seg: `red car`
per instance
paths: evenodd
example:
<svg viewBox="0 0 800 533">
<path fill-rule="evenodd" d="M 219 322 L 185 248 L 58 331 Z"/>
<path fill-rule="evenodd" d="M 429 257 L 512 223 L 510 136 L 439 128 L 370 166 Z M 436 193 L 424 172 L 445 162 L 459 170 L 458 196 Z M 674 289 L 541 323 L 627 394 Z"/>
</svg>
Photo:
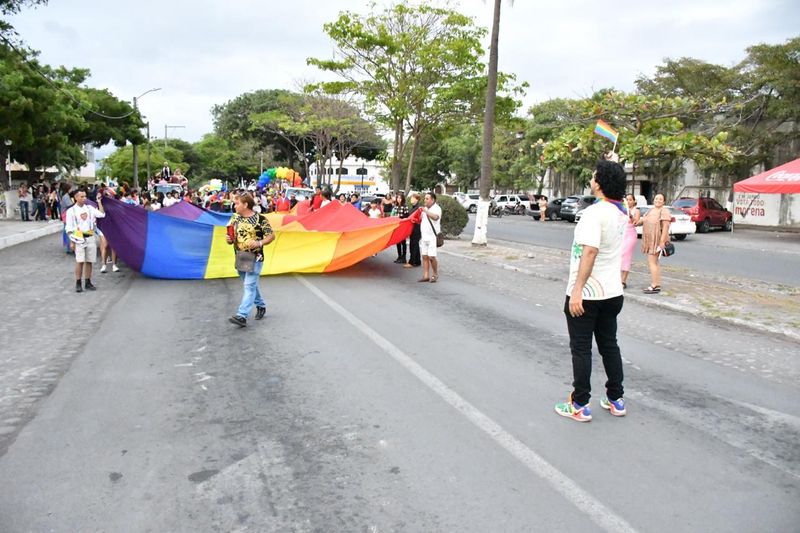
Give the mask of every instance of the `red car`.
<svg viewBox="0 0 800 533">
<path fill-rule="evenodd" d="M 692 198 L 685 197 L 675 200 L 672 204 L 672 206 L 680 209 L 687 214 L 691 216 L 691 220 L 696 223 L 697 233 L 706 233 L 713 227 L 719 227 L 726 231 L 731 231 L 733 214 L 724 208 L 714 198 Z"/>
</svg>

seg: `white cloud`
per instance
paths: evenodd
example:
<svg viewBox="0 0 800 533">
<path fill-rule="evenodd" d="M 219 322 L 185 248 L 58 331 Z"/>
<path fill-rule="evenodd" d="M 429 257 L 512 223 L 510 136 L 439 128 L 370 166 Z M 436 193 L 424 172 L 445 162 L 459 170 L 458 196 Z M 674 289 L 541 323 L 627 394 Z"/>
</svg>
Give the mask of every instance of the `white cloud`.
<svg viewBox="0 0 800 533">
<path fill-rule="evenodd" d="M 263 88 L 296 88 L 298 80 L 321 79 L 323 73 L 305 65 L 309 56 L 328 57 L 332 46 L 322 30 L 323 24 L 334 20 L 340 10 L 367 11 L 367 3 L 350 0 L 267 2 L 252 0 L 203 0 L 190 3 L 147 0 L 136 2 L 73 0 L 51 0 L 47 6 L 27 10 L 12 20 L 24 40 L 48 63 L 92 69 L 92 85 L 110 88 L 118 97 L 129 99 L 155 86 L 163 90 L 142 98 L 140 108 L 150 121 L 154 134 L 162 136 L 164 124 L 186 125 L 186 129 L 169 133 L 193 142 L 212 129 L 210 108 L 247 91 Z M 677 0 L 670 2 L 622 0 L 612 4 L 586 0 L 563 2 L 516 1 L 503 3 L 500 48 L 500 68 L 531 84 L 526 105 L 546 98 L 583 96 L 605 86 L 631 89 L 638 73 L 649 73 L 666 57 L 690 56 L 727 65 L 742 59 L 746 47 L 761 42 L 777 43 L 797 35 L 800 4 L 793 0 Z M 454 5 L 486 27 L 491 24 L 492 0 L 462 0 Z"/>
</svg>

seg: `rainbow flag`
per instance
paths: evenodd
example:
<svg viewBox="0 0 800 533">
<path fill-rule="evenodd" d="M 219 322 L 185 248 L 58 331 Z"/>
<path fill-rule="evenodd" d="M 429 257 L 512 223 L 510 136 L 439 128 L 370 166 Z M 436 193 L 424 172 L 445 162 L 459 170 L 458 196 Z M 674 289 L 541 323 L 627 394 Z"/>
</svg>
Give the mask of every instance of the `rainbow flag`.
<svg viewBox="0 0 800 533">
<path fill-rule="evenodd" d="M 607 123 L 599 119 L 593 132 L 610 140 L 615 143 L 617 142 L 618 134 L 615 130 L 610 127 Z"/>
<path fill-rule="evenodd" d="M 119 257 L 133 270 L 152 278 L 175 279 L 207 279 L 236 277 L 233 247 L 226 243 L 226 228 L 233 214 L 207 211 L 185 201 L 153 212 L 112 199 L 104 199 L 107 216 L 98 221 L 98 225 Z M 407 238 L 416 220 L 414 216 L 404 219 L 393 217 L 370 219 L 349 204 L 343 206 L 336 200 L 313 213 L 309 208 L 309 201 L 298 204 L 290 213 L 269 213 L 267 217 L 277 238 L 264 249 L 265 256 L 262 276 L 289 273 L 325 273 L 347 268 Z M 420 209 L 414 214 L 422 216 Z"/>
</svg>

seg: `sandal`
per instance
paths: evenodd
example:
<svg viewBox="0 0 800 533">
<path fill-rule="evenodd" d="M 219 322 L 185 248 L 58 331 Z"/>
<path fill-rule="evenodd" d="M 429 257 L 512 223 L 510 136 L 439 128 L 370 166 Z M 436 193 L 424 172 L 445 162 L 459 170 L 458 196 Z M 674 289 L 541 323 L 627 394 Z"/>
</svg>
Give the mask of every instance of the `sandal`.
<svg viewBox="0 0 800 533">
<path fill-rule="evenodd" d="M 657 294 L 661 292 L 661 287 L 659 286 L 649 286 L 645 289 L 643 289 L 643 293 L 648 294 Z"/>
<path fill-rule="evenodd" d="M 430 283 L 436 283 L 438 279 L 438 276 L 432 276 L 430 279 Z"/>
<path fill-rule="evenodd" d="M 417 281 L 419 282 L 429 282 L 430 280 L 430 278 L 422 278 Z"/>
</svg>

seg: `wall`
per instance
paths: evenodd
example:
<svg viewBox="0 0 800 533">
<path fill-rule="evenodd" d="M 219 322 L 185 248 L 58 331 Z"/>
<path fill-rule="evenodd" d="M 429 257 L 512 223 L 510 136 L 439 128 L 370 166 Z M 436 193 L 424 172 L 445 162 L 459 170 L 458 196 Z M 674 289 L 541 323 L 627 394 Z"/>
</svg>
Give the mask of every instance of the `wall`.
<svg viewBox="0 0 800 533">
<path fill-rule="evenodd" d="M 800 194 L 769 194 L 735 193 L 733 209 L 734 215 L 734 224 L 768 227 L 795 228 L 800 229 Z"/>
</svg>

